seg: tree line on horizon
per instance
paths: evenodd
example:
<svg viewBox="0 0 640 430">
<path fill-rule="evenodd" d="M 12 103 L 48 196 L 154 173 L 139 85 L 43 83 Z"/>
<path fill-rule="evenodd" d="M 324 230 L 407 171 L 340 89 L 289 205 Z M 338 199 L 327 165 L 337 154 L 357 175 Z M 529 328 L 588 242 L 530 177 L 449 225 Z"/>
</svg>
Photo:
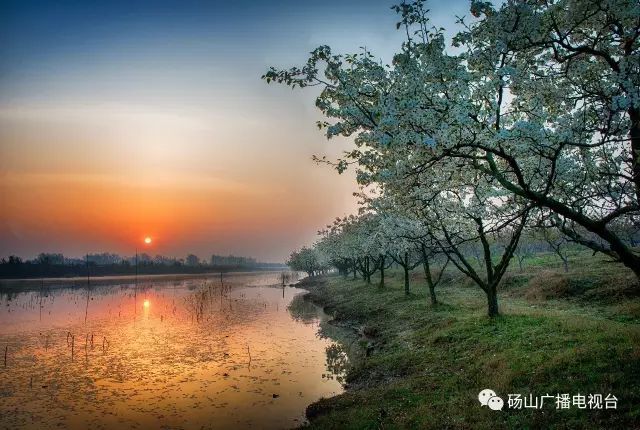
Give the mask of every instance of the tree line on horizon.
<svg viewBox="0 0 640 430">
<path fill-rule="evenodd" d="M 84 258 L 66 257 L 61 253 L 41 253 L 32 259 L 26 259 L 13 255 L 0 259 L 0 277 L 46 277 L 83 276 L 88 274 L 95 276 L 118 274 L 133 274 L 137 272 L 143 274 L 153 274 L 181 272 L 196 273 L 211 270 L 253 269 L 257 268 L 282 267 L 282 264 L 258 262 L 255 258 L 230 255 L 212 255 L 208 261 L 200 258 L 194 254 L 189 254 L 184 258 L 167 257 L 162 255 L 157 255 L 153 257 L 146 253 L 142 253 L 132 256 L 124 257 L 114 253 L 89 253 Z"/>
<path fill-rule="evenodd" d="M 453 49 L 447 49 L 444 28 L 431 24 L 424 0 L 417 0 L 393 6 L 406 40 L 388 65 L 364 48 L 357 54 L 337 55 L 326 45 L 315 49 L 304 66 L 285 69 L 272 68 L 261 78 L 295 88 L 320 87 L 316 105 L 326 118 L 316 124 L 327 136 L 352 138 L 354 147 L 336 161 L 315 157 L 318 162 L 332 165 L 340 173 L 355 167 L 361 206 L 358 215 L 338 219 L 321 232 L 317 244 L 293 253 L 289 261 L 293 267 L 314 261 L 310 274 L 333 266 L 342 272 L 360 273 L 367 280 L 378 271 L 384 286 L 384 271 L 392 263 L 403 268 L 408 293 L 408 271 L 423 264 L 432 302 L 436 303 L 434 288 L 447 265 L 455 268 L 486 294 L 489 317 L 499 315 L 497 289 L 514 257 L 546 235 L 545 242 L 563 241 L 604 255 L 628 268 L 640 279 L 640 93 L 640 3 L 632 0 L 515 0 L 496 8 L 489 1 L 471 1 L 471 18 L 458 17 L 459 32 L 452 39 Z"/>
</svg>

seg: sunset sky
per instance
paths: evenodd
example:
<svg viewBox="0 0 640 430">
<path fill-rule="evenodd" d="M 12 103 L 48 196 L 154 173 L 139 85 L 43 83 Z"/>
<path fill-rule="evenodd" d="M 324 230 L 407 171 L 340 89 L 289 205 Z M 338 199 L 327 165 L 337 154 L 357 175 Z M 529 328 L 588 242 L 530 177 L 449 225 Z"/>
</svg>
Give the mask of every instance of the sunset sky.
<svg viewBox="0 0 640 430">
<path fill-rule="evenodd" d="M 108 251 L 131 255 L 147 234 L 155 239 L 147 253 L 183 257 L 188 251 L 207 258 L 213 253 L 253 256 L 263 261 L 282 262 L 293 248 L 313 242 L 317 230 L 337 216 L 355 212 L 353 175 L 342 175 L 310 161 L 312 154 L 337 156 L 348 142 L 337 140 L 327 141 L 314 125 L 319 116 L 313 104 L 314 91 L 292 91 L 284 87 L 265 84 L 259 77 L 271 65 L 282 67 L 303 63 L 308 52 L 320 44 L 328 44 L 339 52 L 353 52 L 363 45 L 387 61 L 401 42 L 390 0 L 270 1 L 236 1 L 200 1 L 48 2 L 4 1 L 0 4 L 0 257 L 15 254 L 29 258 L 41 251 L 77 256 L 90 252 Z M 455 14 L 467 15 L 468 1 L 429 2 L 435 24 L 452 27 Z"/>
</svg>

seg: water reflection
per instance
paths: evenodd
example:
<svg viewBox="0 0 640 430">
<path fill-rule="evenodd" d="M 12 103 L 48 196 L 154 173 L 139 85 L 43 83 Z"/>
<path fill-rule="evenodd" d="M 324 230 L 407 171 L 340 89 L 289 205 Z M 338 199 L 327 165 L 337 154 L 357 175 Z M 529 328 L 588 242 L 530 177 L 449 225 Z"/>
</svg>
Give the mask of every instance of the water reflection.
<svg viewBox="0 0 640 430">
<path fill-rule="evenodd" d="M 86 289 L 53 289 L 0 295 L 0 353 L 6 352 L 6 366 L 0 369 L 0 427 L 21 428 L 161 428 L 234 428 L 252 426 L 264 428 L 288 428 L 302 423 L 305 406 L 321 397 L 334 395 L 342 390 L 339 377 L 342 371 L 328 358 L 334 343 L 317 336 L 319 322 L 325 315 L 308 302 L 300 312 L 300 289 L 266 286 L 280 283 L 281 274 L 273 273 L 168 282 L 140 283 L 135 290 L 132 285 L 92 287 L 89 295 Z"/>
<path fill-rule="evenodd" d="M 335 379 L 339 382 L 343 382 L 349 363 L 347 353 L 343 346 L 336 343 L 337 344 L 332 344 L 326 347 L 326 354 L 327 374 L 324 376 L 329 379 Z"/>
</svg>

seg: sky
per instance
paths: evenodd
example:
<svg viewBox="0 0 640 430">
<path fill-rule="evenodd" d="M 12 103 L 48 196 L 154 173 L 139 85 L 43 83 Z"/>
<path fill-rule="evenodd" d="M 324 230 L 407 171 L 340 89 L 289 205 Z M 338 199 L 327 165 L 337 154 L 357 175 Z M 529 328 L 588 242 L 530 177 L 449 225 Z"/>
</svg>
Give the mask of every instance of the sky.
<svg viewBox="0 0 640 430">
<path fill-rule="evenodd" d="M 0 0 L 0 258 L 12 254 L 30 258 L 41 252 L 61 252 L 70 257 L 104 251 L 133 255 L 136 246 L 150 254 L 184 257 L 189 252 L 206 259 L 213 253 L 251 256 L 267 262 L 283 262 L 293 249 L 313 243 L 317 231 L 336 217 L 356 212 L 354 173 L 339 174 L 327 166 L 317 166 L 312 160 L 313 154 L 335 158 L 350 145 L 349 139 L 326 140 L 314 123 L 321 118 L 314 106 L 315 89 L 297 90 L 266 83 L 259 78 L 270 66 L 285 67 L 302 64 L 312 49 L 326 43 L 336 52 L 351 53 L 365 47 L 387 62 L 402 42 L 402 33 L 395 30 L 396 16 L 390 9 L 394 0 L 262 1 L 58 1 Z M 456 15 L 468 15 L 467 0 L 428 1 L 433 23 L 453 30 Z M 145 236 L 154 238 L 150 247 L 142 244 Z"/>
</svg>

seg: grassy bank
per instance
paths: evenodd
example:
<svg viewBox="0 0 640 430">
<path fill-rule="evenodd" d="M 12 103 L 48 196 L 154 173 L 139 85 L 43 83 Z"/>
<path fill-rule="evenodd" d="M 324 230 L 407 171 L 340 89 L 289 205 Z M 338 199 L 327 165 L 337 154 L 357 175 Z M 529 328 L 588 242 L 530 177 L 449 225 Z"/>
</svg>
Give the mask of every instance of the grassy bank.
<svg viewBox="0 0 640 430">
<path fill-rule="evenodd" d="M 401 273 L 391 272 L 384 289 L 378 289 L 375 277 L 372 284 L 336 276 L 306 279 L 304 287 L 311 291 L 307 298 L 321 304 L 335 317 L 332 324 L 351 327 L 361 347 L 347 376 L 348 388 L 345 394 L 310 405 L 307 412 L 313 428 L 367 429 L 384 428 L 493 428 L 640 428 L 640 298 L 632 277 L 624 268 L 595 257 L 579 255 L 568 274 L 551 259 L 538 258 L 524 267 L 522 272 L 515 268 L 508 275 L 500 291 L 501 316 L 492 320 L 486 316 L 486 299 L 480 290 L 452 272 L 438 289 L 439 306 L 433 307 L 427 301 L 425 283 L 417 271 L 412 278 L 413 294 L 407 297 L 403 294 Z M 556 393 L 574 396 L 601 393 L 605 397 L 610 393 L 617 397 L 617 409 L 556 409 Z M 542 409 L 507 409 L 508 393 L 538 396 L 549 394 Z M 489 387 L 505 400 L 505 408 L 500 412 L 481 407 L 477 399 L 479 390 Z"/>
</svg>

